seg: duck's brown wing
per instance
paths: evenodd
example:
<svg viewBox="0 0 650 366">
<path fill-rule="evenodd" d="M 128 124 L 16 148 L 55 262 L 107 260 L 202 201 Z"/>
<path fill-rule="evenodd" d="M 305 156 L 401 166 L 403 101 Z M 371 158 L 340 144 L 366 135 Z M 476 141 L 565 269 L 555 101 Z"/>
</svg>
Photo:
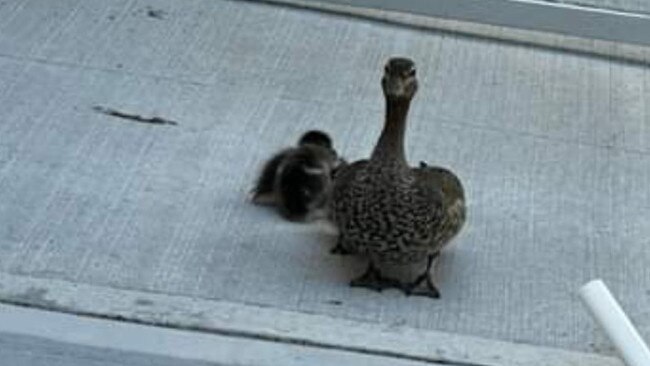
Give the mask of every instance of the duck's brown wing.
<svg viewBox="0 0 650 366">
<path fill-rule="evenodd" d="M 439 250 L 449 242 L 460 230 L 465 222 L 466 214 L 464 190 L 459 178 L 454 173 L 447 169 L 439 167 L 431 167 L 421 162 L 420 167 L 413 169 L 418 183 L 422 190 L 429 191 L 432 196 L 439 195 L 440 205 L 440 216 L 436 224 L 434 237 L 431 244 Z"/>
<path fill-rule="evenodd" d="M 415 177 L 414 185 L 416 190 L 416 198 L 413 204 L 414 210 L 414 217 L 419 221 L 416 226 L 419 230 L 423 230 L 419 234 L 419 241 L 426 245 L 430 242 L 432 234 L 436 232 L 441 223 L 444 219 L 445 199 L 442 189 L 437 177 L 429 168 L 425 169 L 418 168 L 412 170 Z"/>
<path fill-rule="evenodd" d="M 465 198 L 464 189 L 460 180 L 453 172 L 443 167 L 429 166 L 422 161 L 419 168 L 412 169 L 422 184 L 440 187 L 441 192 L 444 196 L 445 206 L 449 206 L 458 200 L 464 201 Z"/>
</svg>

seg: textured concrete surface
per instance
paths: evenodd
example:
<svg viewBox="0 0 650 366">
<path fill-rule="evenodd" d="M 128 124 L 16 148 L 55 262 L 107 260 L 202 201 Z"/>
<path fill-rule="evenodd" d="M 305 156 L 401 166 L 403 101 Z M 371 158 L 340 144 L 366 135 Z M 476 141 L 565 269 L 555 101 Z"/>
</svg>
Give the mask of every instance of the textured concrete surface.
<svg viewBox="0 0 650 366">
<path fill-rule="evenodd" d="M 23 336 L 10 333 L 0 333 L 0 357 L 5 365 L 26 366 L 142 366 L 149 365 L 172 366 L 201 366 L 216 365 L 212 363 L 191 361 L 160 357 L 144 354 L 121 352 L 109 349 L 81 346 L 77 344 L 63 343 L 31 336 Z"/>
<path fill-rule="evenodd" d="M 470 37 L 508 42 L 523 45 L 601 57 L 612 60 L 650 65 L 650 15 L 620 12 L 575 6 L 562 6 L 536 1 L 504 0 L 463 0 L 457 1 L 435 0 L 424 2 L 417 0 L 396 2 L 371 0 L 263 0 L 268 3 L 285 5 L 300 9 L 310 9 L 333 14 L 349 16 L 417 29 L 460 34 Z"/>
<path fill-rule="evenodd" d="M 348 365 L 386 366 L 412 366 L 439 365 L 438 363 L 388 357 L 382 355 L 364 354 L 338 349 L 324 349 L 243 337 L 233 337 L 134 324 L 112 320 L 98 319 L 5 305 L 0 305 L 0 357 L 3 365 L 20 366 L 137 366 L 153 365 L 162 366 L 232 366 L 267 366 L 284 365 L 289 366 L 314 365 L 325 366 Z M 606 362 L 603 366 L 613 365 Z"/>
<path fill-rule="evenodd" d="M 377 356 L 375 361 L 387 361 L 394 366 L 396 360 L 423 362 L 428 364 L 502 366 L 621 366 L 622 362 L 616 357 L 515 343 L 412 327 L 400 322 L 383 323 L 353 320 L 330 315 L 286 310 L 260 305 L 123 289 L 52 279 L 41 279 L 0 273 L 0 285 L 3 289 L 4 300 L 11 299 L 12 305 L 0 305 L 0 332 L 29 335 L 84 345 L 189 359 L 223 360 L 236 364 L 243 358 L 249 357 L 261 365 L 276 366 L 275 357 L 268 357 L 262 350 L 273 353 L 283 349 L 291 354 L 302 352 L 294 346 L 304 345 L 302 354 L 314 356 L 332 351 L 331 356 L 346 352 L 351 361 L 358 355 L 362 358 L 344 364 L 363 364 L 363 356 Z M 159 340 L 162 335 L 176 332 L 168 327 L 185 329 L 180 340 Z M 128 324 L 100 321 L 91 318 L 128 320 Z M 219 334 L 219 347 L 214 347 L 214 339 L 202 333 Z M 32 310 L 19 307 L 24 304 L 53 311 Z M 114 333 L 120 329 L 124 330 L 121 335 Z M 171 343 L 177 347 L 163 347 Z"/>
<path fill-rule="evenodd" d="M 17 0 L 0 2 L 0 212 L 0 271 L 15 275 L 61 279 L 98 285 L 256 304 L 384 324 L 397 324 L 568 349 L 612 353 L 608 343 L 579 303 L 574 291 L 592 277 L 603 277 L 645 336 L 650 336 L 649 203 L 650 132 L 646 107 L 650 99 L 650 76 L 645 68 L 568 54 L 414 30 L 245 2 L 210 0 L 64 0 Z M 381 127 L 383 108 L 378 79 L 385 59 L 394 54 L 408 55 L 418 62 L 421 87 L 411 114 L 407 145 L 409 158 L 452 167 L 466 181 L 470 213 L 467 229 L 443 257 L 437 274 L 444 299 L 437 301 L 404 297 L 395 291 L 377 294 L 346 287 L 347 281 L 360 270 L 360 264 L 328 255 L 333 239 L 313 226 L 286 223 L 272 212 L 245 203 L 246 194 L 262 160 L 312 127 L 330 131 L 342 153 L 350 159 L 368 156 Z M 179 121 L 177 126 L 141 124 L 95 113 L 93 105 Z"/>
</svg>

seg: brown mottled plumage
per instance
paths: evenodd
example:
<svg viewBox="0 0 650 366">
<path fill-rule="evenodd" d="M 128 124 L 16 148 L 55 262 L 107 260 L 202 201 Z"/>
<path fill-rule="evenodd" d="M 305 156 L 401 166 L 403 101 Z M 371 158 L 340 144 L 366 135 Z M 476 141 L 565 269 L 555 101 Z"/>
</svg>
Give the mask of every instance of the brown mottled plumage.
<svg viewBox="0 0 650 366">
<path fill-rule="evenodd" d="M 399 287 L 408 294 L 416 294 L 437 298 L 440 294 L 431 281 L 429 273 L 434 260 L 442 249 L 460 230 L 465 220 L 465 206 L 463 189 L 459 179 L 449 170 L 437 167 L 430 167 L 423 163 L 417 168 L 408 167 L 404 151 L 404 137 L 406 126 L 406 118 L 411 100 L 417 89 L 414 62 L 408 59 L 394 58 L 388 61 L 382 81 L 382 85 L 386 99 L 386 119 L 382 133 L 369 160 L 358 161 L 342 168 L 336 176 L 333 194 L 332 215 L 341 235 L 334 252 L 361 254 L 369 259 L 368 269 L 361 277 L 352 281 L 350 285 L 366 287 L 378 290 L 388 287 Z M 413 282 L 406 284 L 382 276 L 380 270 L 381 264 L 404 265 L 419 263 L 427 259 L 427 269 Z M 424 290 L 417 288 L 425 284 Z"/>
</svg>

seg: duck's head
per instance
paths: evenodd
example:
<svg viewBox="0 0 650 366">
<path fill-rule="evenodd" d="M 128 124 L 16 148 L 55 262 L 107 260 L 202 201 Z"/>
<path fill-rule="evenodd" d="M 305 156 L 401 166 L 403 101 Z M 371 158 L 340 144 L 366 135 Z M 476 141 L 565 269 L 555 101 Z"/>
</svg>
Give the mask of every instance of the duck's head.
<svg viewBox="0 0 650 366">
<path fill-rule="evenodd" d="M 382 86 L 384 94 L 388 100 L 410 100 L 416 93 L 418 86 L 416 75 L 415 63 L 411 60 L 407 58 L 390 58 L 385 66 L 385 71 L 382 80 Z"/>
</svg>

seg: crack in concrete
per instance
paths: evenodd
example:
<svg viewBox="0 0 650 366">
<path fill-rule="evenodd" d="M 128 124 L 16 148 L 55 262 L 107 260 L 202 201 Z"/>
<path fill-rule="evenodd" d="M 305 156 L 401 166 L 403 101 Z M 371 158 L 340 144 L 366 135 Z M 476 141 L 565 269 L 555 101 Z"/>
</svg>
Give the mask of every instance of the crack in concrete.
<svg viewBox="0 0 650 366">
<path fill-rule="evenodd" d="M 96 105 L 92 109 L 96 112 L 110 116 L 142 123 L 162 125 L 178 125 L 178 122 L 168 119 L 157 116 L 149 117 L 144 117 L 140 115 L 123 112 L 115 109 L 110 108 Z"/>
</svg>

